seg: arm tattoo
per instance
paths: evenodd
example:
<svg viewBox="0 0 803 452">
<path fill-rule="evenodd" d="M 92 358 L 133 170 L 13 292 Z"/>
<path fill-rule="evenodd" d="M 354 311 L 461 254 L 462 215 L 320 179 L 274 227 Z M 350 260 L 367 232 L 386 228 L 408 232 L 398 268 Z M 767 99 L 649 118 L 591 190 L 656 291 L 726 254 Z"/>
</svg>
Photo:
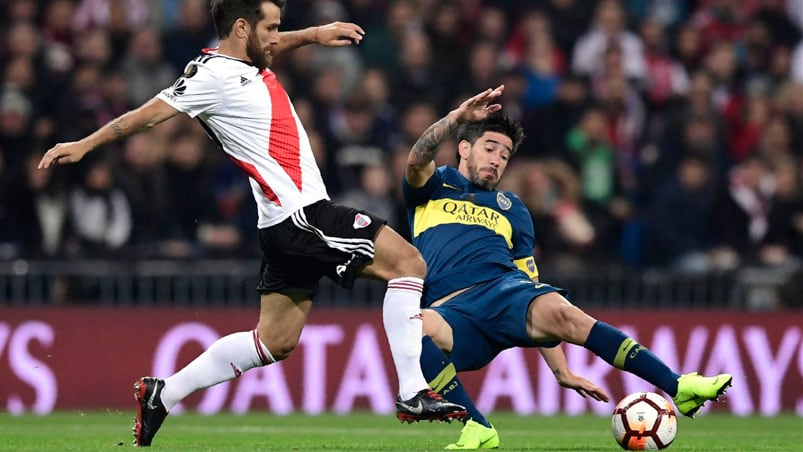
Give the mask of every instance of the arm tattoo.
<svg viewBox="0 0 803 452">
<path fill-rule="evenodd" d="M 120 139 L 126 136 L 124 132 L 123 129 L 124 124 L 122 120 L 118 119 L 118 120 L 113 121 L 110 126 L 114 135 L 115 139 Z"/>
<path fill-rule="evenodd" d="M 553 369 L 552 372 L 554 376 L 558 379 L 559 379 L 561 375 L 561 371 L 558 369 Z"/>
<path fill-rule="evenodd" d="M 433 160 L 437 151 L 439 146 L 455 132 L 457 124 L 453 121 L 446 118 L 442 118 L 427 129 L 421 136 L 412 148 L 412 152 L 416 157 L 417 161 L 422 165 L 427 164 Z"/>
</svg>

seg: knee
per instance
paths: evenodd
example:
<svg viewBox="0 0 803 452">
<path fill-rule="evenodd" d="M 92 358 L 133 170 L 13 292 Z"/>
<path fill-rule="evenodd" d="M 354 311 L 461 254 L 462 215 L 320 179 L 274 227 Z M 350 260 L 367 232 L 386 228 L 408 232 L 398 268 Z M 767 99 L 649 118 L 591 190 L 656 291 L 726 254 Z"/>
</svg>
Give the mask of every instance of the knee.
<svg viewBox="0 0 803 452">
<path fill-rule="evenodd" d="M 398 251 L 398 255 L 395 261 L 395 269 L 393 278 L 404 277 L 415 277 L 423 279 L 425 278 L 427 271 L 426 263 L 419 251 L 413 246 L 408 244 L 402 249 Z"/>
<path fill-rule="evenodd" d="M 260 324 L 257 328 L 258 335 L 261 342 L 265 346 L 276 361 L 281 361 L 289 357 L 298 345 L 299 336 L 295 335 L 272 328 L 269 331 Z"/>
<path fill-rule="evenodd" d="M 556 303 L 550 311 L 548 318 L 547 324 L 551 325 L 552 335 L 564 341 L 576 344 L 584 344 L 594 320 L 581 310 L 564 299 L 561 303 Z"/>
</svg>

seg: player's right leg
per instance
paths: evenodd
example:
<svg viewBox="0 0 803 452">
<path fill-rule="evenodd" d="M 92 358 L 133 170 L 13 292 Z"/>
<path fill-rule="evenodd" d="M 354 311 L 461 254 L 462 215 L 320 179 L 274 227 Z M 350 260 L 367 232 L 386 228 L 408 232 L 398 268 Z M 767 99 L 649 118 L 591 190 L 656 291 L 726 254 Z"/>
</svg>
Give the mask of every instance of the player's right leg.
<svg viewBox="0 0 803 452">
<path fill-rule="evenodd" d="M 679 375 L 670 369 L 660 358 L 618 329 L 606 323 L 596 320 L 572 304 L 557 292 L 551 292 L 539 296 L 531 303 L 528 318 L 528 333 L 536 340 L 557 339 L 585 347 L 615 367 L 632 373 L 651 383 L 671 396 L 681 414 L 692 417 L 708 400 L 717 400 L 731 384 L 732 376 L 728 374 L 721 374 L 715 377 L 703 377 L 696 374 Z"/>
<path fill-rule="evenodd" d="M 423 374 L 419 361 L 421 356 L 422 316 L 420 305 L 423 288 L 423 280 L 426 274 L 426 264 L 418 251 L 397 233 L 388 227 L 381 227 L 375 239 L 375 253 L 373 261 L 360 271 L 360 276 L 383 279 L 389 282 L 383 303 L 383 321 L 400 386 L 397 402 L 397 418 L 403 422 L 416 422 L 420 420 L 441 421 L 449 422 L 454 419 L 462 419 L 467 415 L 464 406 L 444 400 L 438 393 L 431 390 Z"/>
<path fill-rule="evenodd" d="M 134 386 L 138 407 L 133 429 L 135 446 L 149 446 L 170 410 L 183 399 L 192 393 L 238 377 L 244 372 L 252 368 L 271 364 L 288 356 L 296 346 L 311 306 L 308 295 L 299 293 L 290 295 L 272 293 L 261 295 L 260 319 L 256 330 L 231 334 L 219 339 L 185 367 L 164 380 L 152 377 L 144 377 L 138 380 Z"/>
</svg>

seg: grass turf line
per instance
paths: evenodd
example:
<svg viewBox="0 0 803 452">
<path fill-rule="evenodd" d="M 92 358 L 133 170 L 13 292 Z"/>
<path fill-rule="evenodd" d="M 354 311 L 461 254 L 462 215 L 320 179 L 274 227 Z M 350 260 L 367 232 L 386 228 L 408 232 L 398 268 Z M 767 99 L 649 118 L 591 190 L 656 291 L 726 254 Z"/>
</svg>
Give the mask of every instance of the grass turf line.
<svg viewBox="0 0 803 452">
<path fill-rule="evenodd" d="M 246 415 L 220 414 L 212 416 L 189 414 L 168 417 L 154 441 L 152 450 L 233 451 L 251 450 L 326 451 L 381 451 L 385 450 L 436 451 L 457 439 L 462 424 L 455 422 L 451 424 L 422 423 L 410 425 L 398 423 L 393 415 L 382 416 L 368 413 L 355 413 L 343 416 L 331 414 L 312 416 L 297 414 L 286 416 L 275 416 L 268 413 L 251 413 Z M 0 414 L 0 449 L 20 451 L 65 450 L 89 451 L 130 448 L 132 439 L 130 429 L 133 412 L 107 411 L 69 411 L 45 416 Z M 701 416 L 694 420 L 679 418 L 678 437 L 669 450 L 701 451 L 798 451 L 803 443 L 803 417 L 787 414 L 774 417 L 739 417 L 718 413 Z M 488 416 L 500 433 L 501 441 L 500 450 L 581 451 L 620 451 L 610 431 L 610 418 L 595 416 L 519 416 L 511 413 L 497 412 Z"/>
</svg>

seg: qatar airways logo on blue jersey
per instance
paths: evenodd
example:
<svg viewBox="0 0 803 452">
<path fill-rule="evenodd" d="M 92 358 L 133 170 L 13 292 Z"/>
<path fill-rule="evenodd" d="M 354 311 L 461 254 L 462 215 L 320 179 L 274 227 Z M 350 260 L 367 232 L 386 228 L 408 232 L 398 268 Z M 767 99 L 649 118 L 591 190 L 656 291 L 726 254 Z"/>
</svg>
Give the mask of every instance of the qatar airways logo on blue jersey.
<svg viewBox="0 0 803 452">
<path fill-rule="evenodd" d="M 442 211 L 453 216 L 456 221 L 464 223 L 479 224 L 494 228 L 499 222 L 500 214 L 491 209 L 470 203 L 451 201 L 447 201 L 442 204 Z"/>
</svg>

